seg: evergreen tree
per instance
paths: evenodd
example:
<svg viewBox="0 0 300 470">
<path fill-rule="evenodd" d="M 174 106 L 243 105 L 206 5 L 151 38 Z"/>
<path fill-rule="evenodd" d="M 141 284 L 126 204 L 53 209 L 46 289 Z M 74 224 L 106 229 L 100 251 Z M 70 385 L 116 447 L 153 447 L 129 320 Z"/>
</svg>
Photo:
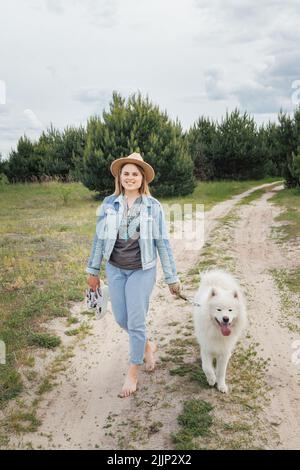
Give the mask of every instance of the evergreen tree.
<svg viewBox="0 0 300 470">
<path fill-rule="evenodd" d="M 41 157 L 35 153 L 35 144 L 32 143 L 29 138 L 25 136 L 20 138 L 18 142 L 16 151 L 13 150 L 9 155 L 9 159 L 7 163 L 7 171 L 6 173 L 9 181 L 14 183 L 17 182 L 34 181 L 38 179 L 43 173 L 43 163 Z"/>
<path fill-rule="evenodd" d="M 88 188 L 96 191 L 101 195 L 111 194 L 114 188 L 114 182 L 109 170 L 112 161 L 119 157 L 126 156 L 134 152 L 140 152 L 144 160 L 154 167 L 156 174 L 155 179 L 151 185 L 152 192 L 156 195 L 184 195 L 192 192 L 195 186 L 193 175 L 193 165 L 183 138 L 181 125 L 178 121 L 172 122 L 168 117 L 166 112 L 161 112 L 158 107 L 152 104 L 147 97 L 143 98 L 140 93 L 132 95 L 127 101 L 118 93 L 114 92 L 108 111 L 103 111 L 102 118 L 95 116 L 89 120 L 87 128 L 87 140 L 81 173 L 81 180 Z"/>
<path fill-rule="evenodd" d="M 191 155 L 194 165 L 194 173 L 196 177 L 202 180 L 206 180 L 213 179 L 215 173 L 213 155 L 213 143 L 216 133 L 216 124 L 208 118 L 202 116 L 190 129 L 186 136 L 189 152 Z"/>
<path fill-rule="evenodd" d="M 227 178 L 234 179 L 261 178 L 264 174 L 264 157 L 259 146 L 258 132 L 256 124 L 253 118 L 245 112 L 242 116 L 237 109 L 230 114 L 226 113 L 226 117 L 217 127 L 217 131 L 212 143 L 212 147 L 215 177 L 219 179 Z"/>
</svg>

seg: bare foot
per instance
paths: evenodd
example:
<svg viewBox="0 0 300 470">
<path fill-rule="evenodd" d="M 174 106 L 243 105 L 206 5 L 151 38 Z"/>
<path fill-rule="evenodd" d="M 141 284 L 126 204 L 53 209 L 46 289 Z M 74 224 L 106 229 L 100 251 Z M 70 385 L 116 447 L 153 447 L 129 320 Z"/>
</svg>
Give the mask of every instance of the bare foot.
<svg viewBox="0 0 300 470">
<path fill-rule="evenodd" d="M 153 371 L 155 368 L 156 361 L 155 360 L 154 354 L 157 350 L 157 347 L 155 343 L 152 343 L 148 340 L 146 344 L 145 353 L 145 358 L 146 370 L 149 371 Z"/>
<path fill-rule="evenodd" d="M 132 364 L 131 364 L 128 371 L 122 390 L 119 396 L 123 398 L 123 397 L 127 397 L 133 394 L 137 389 L 137 381 L 138 365 Z"/>
</svg>

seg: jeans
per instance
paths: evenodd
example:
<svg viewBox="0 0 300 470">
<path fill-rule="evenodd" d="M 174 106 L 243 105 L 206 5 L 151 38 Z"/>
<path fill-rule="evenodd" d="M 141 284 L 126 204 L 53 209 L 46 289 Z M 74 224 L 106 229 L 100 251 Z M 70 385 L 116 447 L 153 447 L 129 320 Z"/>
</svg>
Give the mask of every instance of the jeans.
<svg viewBox="0 0 300 470">
<path fill-rule="evenodd" d="M 128 269 L 122 269 L 114 266 L 107 262 L 106 267 L 106 272 L 112 308 L 115 319 L 120 326 L 128 332 L 130 349 L 130 364 L 142 364 L 144 358 L 145 348 L 147 340 L 146 329 L 146 317 L 149 305 L 149 299 L 155 283 L 156 277 L 156 266 L 145 270 L 141 269 L 132 270 Z"/>
</svg>

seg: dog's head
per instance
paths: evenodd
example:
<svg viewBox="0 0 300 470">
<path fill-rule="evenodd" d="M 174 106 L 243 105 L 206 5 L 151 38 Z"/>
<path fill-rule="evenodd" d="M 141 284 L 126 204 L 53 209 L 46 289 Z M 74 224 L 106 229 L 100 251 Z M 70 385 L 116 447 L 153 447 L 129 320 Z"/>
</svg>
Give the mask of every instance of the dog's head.
<svg viewBox="0 0 300 470">
<path fill-rule="evenodd" d="M 209 313 L 212 321 L 215 325 L 220 331 L 223 336 L 229 336 L 237 323 L 241 314 L 241 304 L 240 300 L 241 293 L 237 290 L 230 291 L 217 288 L 210 288 L 208 299 Z"/>
</svg>

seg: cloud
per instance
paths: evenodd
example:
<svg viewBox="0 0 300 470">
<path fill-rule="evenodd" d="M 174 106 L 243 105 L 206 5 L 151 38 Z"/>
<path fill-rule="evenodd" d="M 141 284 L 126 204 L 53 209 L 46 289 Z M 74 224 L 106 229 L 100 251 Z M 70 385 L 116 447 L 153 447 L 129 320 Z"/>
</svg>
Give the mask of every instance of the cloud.
<svg viewBox="0 0 300 470">
<path fill-rule="evenodd" d="M 95 26 L 112 27 L 117 23 L 118 6 L 119 0 L 63 0 L 65 1 L 57 0 L 45 0 L 45 6 L 50 13 L 57 15 L 63 15 L 68 13 L 75 8 L 82 9 L 83 15 L 88 19 L 89 23 Z"/>
<path fill-rule="evenodd" d="M 208 99 L 217 100 L 224 100 L 230 97 L 230 90 L 225 80 L 225 73 L 223 68 L 214 66 L 206 70 L 205 75 L 205 88 Z"/>
<path fill-rule="evenodd" d="M 34 112 L 30 109 L 21 110 L 13 103 L 9 102 L 1 109 L 0 118 L 0 139 L 1 145 L 0 152 L 4 156 L 8 154 L 12 148 L 16 148 L 18 139 L 25 134 L 34 140 L 38 138 L 41 133 L 43 126 L 41 122 Z"/>
<path fill-rule="evenodd" d="M 52 65 L 48 65 L 47 67 L 46 65 L 46 69 L 50 74 L 53 79 L 56 79 L 58 76 L 56 68 Z"/>
<path fill-rule="evenodd" d="M 281 53 L 265 59 L 265 65 L 254 69 L 252 79 L 245 76 L 237 78 L 229 76 L 229 72 L 224 69 L 220 66 L 207 69 L 205 72 L 205 89 L 207 98 L 211 100 L 229 100 L 238 102 L 241 107 L 249 112 L 258 113 L 276 113 L 282 108 L 286 111 L 292 111 L 295 105 L 293 98 L 293 94 L 295 90 L 295 82 L 300 79 L 300 52 L 294 51 L 289 53 Z"/>
<path fill-rule="evenodd" d="M 197 42 L 204 39 L 222 44 L 227 43 L 249 43 L 264 40 L 269 41 L 270 35 L 274 35 L 277 33 L 280 37 L 280 31 L 285 29 L 297 31 L 300 17 L 299 6 L 297 0 L 287 0 L 284 4 L 284 8 L 281 0 L 242 0 L 214 0 L 210 1 L 202 0 L 194 0 L 194 5 L 196 12 L 203 20 L 203 29 L 193 36 Z"/>
<path fill-rule="evenodd" d="M 111 99 L 111 92 L 107 90 L 103 90 L 98 88 L 82 88 L 76 92 L 73 96 L 74 99 L 84 104 L 88 104 L 92 103 L 95 104 L 99 104 L 105 107 L 109 102 Z"/>
<path fill-rule="evenodd" d="M 250 111 L 259 113 L 279 111 L 281 107 L 287 111 L 291 111 L 294 107 L 292 96 L 294 91 L 293 87 L 293 83 L 300 78 L 300 52 L 296 51 L 288 54 L 279 54 L 273 58 L 273 63 L 269 64 L 264 70 L 257 73 L 252 84 L 245 83 L 234 91 L 241 104 Z"/>
<path fill-rule="evenodd" d="M 29 129 L 40 130 L 42 130 L 43 126 L 43 125 L 34 112 L 30 109 L 25 109 L 23 112 L 27 119 L 28 119 L 28 123 L 26 127 Z"/>
<path fill-rule="evenodd" d="M 48 10 L 52 13 L 60 15 L 60 14 L 64 13 L 64 9 L 63 5 L 65 2 L 60 1 L 62 0 L 46 0 L 46 6 Z"/>
</svg>

